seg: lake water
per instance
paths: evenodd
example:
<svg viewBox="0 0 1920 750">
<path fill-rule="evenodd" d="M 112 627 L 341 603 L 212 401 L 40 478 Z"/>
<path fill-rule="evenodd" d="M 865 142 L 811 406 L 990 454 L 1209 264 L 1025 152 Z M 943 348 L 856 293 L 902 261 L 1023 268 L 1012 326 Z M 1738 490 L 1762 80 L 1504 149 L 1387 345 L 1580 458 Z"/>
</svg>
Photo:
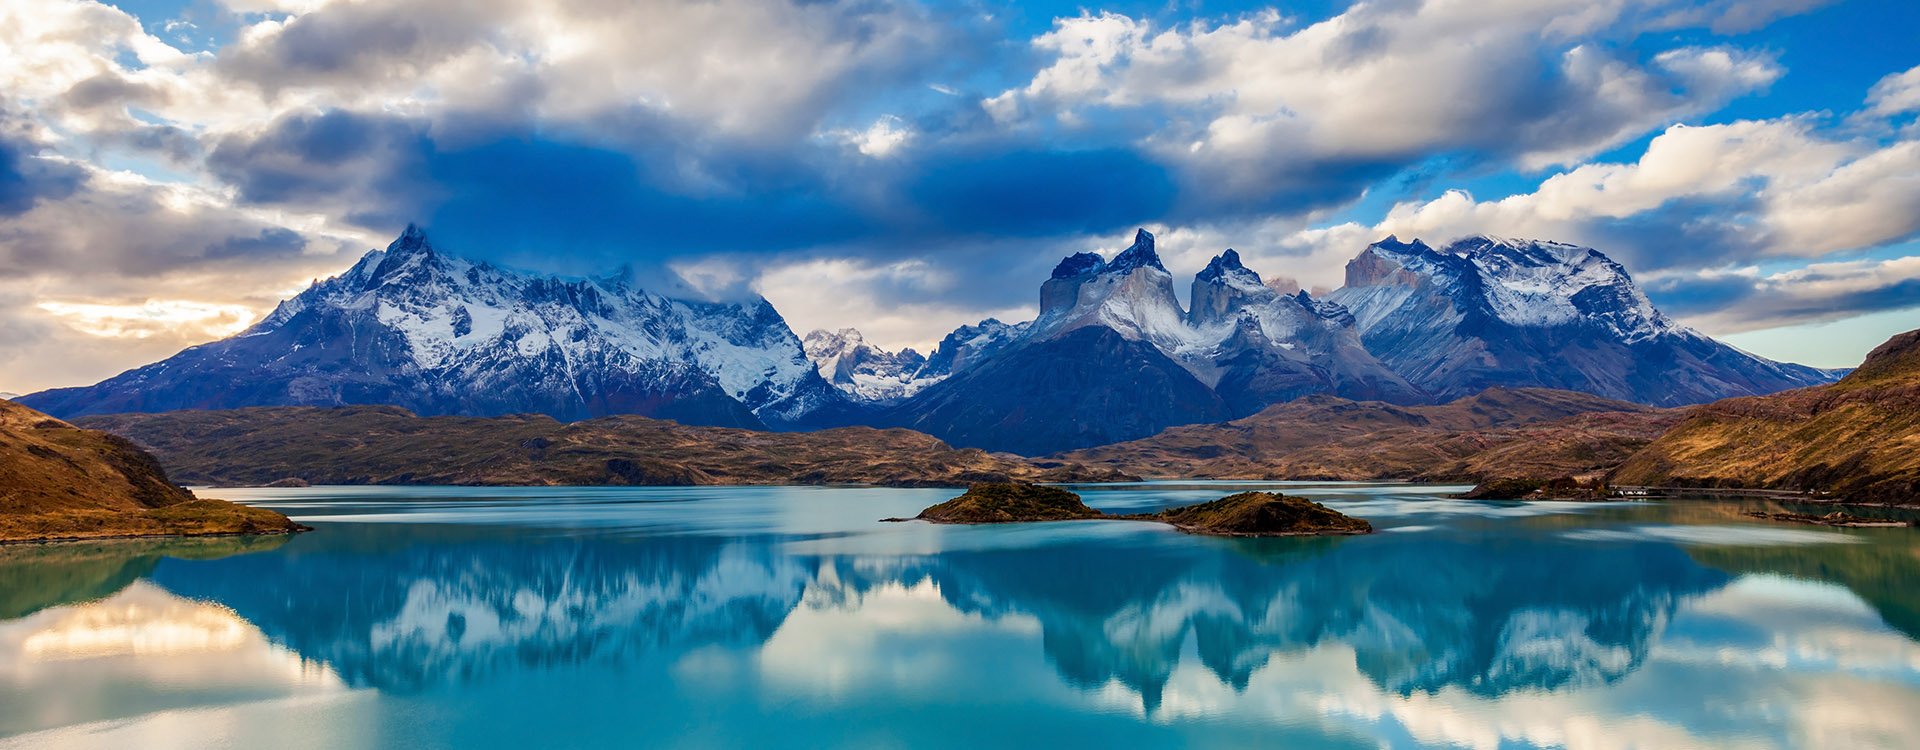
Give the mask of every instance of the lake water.
<svg viewBox="0 0 1920 750">
<path fill-rule="evenodd" d="M 1107 521 L 988 527 L 877 523 L 953 496 L 952 490 L 848 488 L 312 488 L 208 492 L 281 510 L 319 529 L 296 537 L 0 547 L 0 747 L 211 747 L 1220 747 L 1920 747 L 1920 539 L 1910 529 L 1829 529 L 1749 520 L 1732 501 L 1591 504 L 1463 502 L 1442 497 L 1464 488 L 1282 483 L 1285 488 L 1373 522 L 1381 533 L 1355 538 L 1232 540 L 1186 536 L 1155 524 Z M 1252 484 L 1185 483 L 1077 487 L 1092 506 L 1126 513 L 1208 500 Z"/>
</svg>

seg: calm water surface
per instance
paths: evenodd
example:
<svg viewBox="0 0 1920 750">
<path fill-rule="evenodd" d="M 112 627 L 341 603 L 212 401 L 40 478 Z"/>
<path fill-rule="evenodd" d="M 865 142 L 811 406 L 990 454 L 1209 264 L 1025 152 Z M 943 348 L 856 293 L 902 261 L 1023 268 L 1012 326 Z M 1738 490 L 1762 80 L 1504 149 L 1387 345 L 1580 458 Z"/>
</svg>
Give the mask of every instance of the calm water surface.
<svg viewBox="0 0 1920 750">
<path fill-rule="evenodd" d="M 950 497 L 952 490 L 809 488 L 312 488 L 210 492 L 283 511 L 319 529 L 291 539 L 163 541 L 0 547 L 0 747 L 816 747 L 1173 746 L 1358 747 L 1920 747 L 1920 545 L 1910 529 L 1842 530 L 1751 521 L 1730 501 L 1610 504 L 1480 503 L 1441 499 L 1459 488 L 1289 483 L 1287 489 L 1373 521 L 1383 533 L 1361 538 L 1230 540 L 1191 537 L 1148 523 L 1086 521 L 996 528 L 876 523 Z M 1092 506 L 1137 512 L 1220 497 L 1245 484 L 1189 483 L 1078 487 Z"/>
</svg>

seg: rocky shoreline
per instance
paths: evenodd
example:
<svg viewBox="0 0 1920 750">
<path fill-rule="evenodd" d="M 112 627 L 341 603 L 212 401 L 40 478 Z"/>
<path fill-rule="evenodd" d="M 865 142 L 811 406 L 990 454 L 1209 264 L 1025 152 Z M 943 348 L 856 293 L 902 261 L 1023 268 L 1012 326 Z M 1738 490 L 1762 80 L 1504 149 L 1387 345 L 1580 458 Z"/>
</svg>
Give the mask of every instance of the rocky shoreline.
<svg viewBox="0 0 1920 750">
<path fill-rule="evenodd" d="M 1774 521 L 1847 528 L 1904 528 L 1913 526 L 1911 522 L 1898 520 L 1869 518 L 1857 516 L 1839 511 L 1835 511 L 1822 515 L 1782 512 L 1747 511 L 1744 515 L 1755 518 Z"/>
</svg>

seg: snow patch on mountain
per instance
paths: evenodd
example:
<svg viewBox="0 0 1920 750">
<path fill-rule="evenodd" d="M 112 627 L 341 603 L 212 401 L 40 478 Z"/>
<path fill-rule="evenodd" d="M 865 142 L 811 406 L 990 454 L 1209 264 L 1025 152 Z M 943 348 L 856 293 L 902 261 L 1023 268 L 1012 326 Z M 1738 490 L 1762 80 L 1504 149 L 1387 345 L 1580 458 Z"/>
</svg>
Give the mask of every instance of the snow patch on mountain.
<svg viewBox="0 0 1920 750">
<path fill-rule="evenodd" d="M 623 274 L 598 279 L 553 277 L 505 269 L 436 251 L 419 228 L 411 227 L 385 251 L 371 252 L 346 275 L 317 285 L 293 301 L 294 310 L 319 303 L 346 310 L 369 309 L 375 320 L 403 336 L 413 357 L 412 365 L 422 371 L 484 371 L 497 365 L 496 357 L 551 358 L 572 382 L 582 369 L 645 362 L 692 367 L 712 377 L 724 391 L 763 418 L 790 422 L 822 404 L 806 387 L 812 367 L 785 322 L 765 299 L 728 303 L 668 298 L 633 286 Z M 283 318 L 276 314 L 242 335 L 257 334 Z"/>
<path fill-rule="evenodd" d="M 1154 236 L 1142 228 L 1136 234 L 1133 243 L 1109 262 L 1092 253 L 1080 253 L 1063 260 L 1042 287 L 1040 313 L 1022 338 L 1034 341 L 1054 339 L 1081 328 L 1096 326 L 1111 328 L 1126 338 L 1145 341 L 1170 354 L 1207 348 L 1218 342 L 1217 331 L 1202 331 L 1191 326 L 1175 295 L 1171 276 L 1156 254 Z"/>
<path fill-rule="evenodd" d="M 802 339 L 804 350 L 821 377 L 850 396 L 863 401 L 889 403 L 909 398 L 924 388 L 943 379 L 945 374 L 923 374 L 928 359 L 911 348 L 890 352 L 868 343 L 857 329 L 847 328 L 836 331 L 814 330 Z"/>
<path fill-rule="evenodd" d="M 1370 329 L 1421 293 L 1423 284 L 1452 299 L 1459 319 L 1478 311 L 1514 327 L 1532 328 L 1592 324 L 1628 344 L 1657 337 L 1692 333 L 1657 310 L 1621 265 L 1594 249 L 1551 241 L 1506 239 L 1482 235 L 1462 238 L 1437 251 L 1418 240 L 1406 244 L 1393 237 L 1371 246 L 1349 266 L 1348 284 L 1332 297 L 1353 311 L 1361 327 Z"/>
<path fill-rule="evenodd" d="M 237 336 L 186 351 L 91 387 L 35 395 L 66 413 L 269 405 L 387 403 L 429 414 L 545 413 L 565 420 L 634 412 L 708 424 L 796 426 L 812 414 L 847 402 L 819 377 L 783 318 L 762 298 L 731 302 L 672 298 L 637 287 L 625 272 L 600 278 L 557 277 L 503 268 L 439 251 L 412 225 L 384 250 L 371 251 L 345 272 L 310 287 Z"/>
</svg>

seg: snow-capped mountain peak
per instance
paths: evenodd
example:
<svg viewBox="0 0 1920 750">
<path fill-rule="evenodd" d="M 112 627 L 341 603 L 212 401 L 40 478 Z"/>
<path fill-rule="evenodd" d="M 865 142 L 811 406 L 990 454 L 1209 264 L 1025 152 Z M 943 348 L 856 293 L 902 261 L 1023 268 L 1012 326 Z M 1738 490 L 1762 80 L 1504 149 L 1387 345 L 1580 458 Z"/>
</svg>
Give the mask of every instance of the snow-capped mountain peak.
<svg viewBox="0 0 1920 750">
<path fill-rule="evenodd" d="M 1565 243 L 1474 235 L 1457 240 L 1437 250 L 1416 239 L 1405 243 L 1391 236 L 1371 246 L 1347 265 L 1347 286 L 1336 295 L 1338 301 L 1353 309 L 1364 328 L 1378 324 L 1383 313 L 1405 306 L 1413 297 L 1435 292 L 1453 301 L 1452 310 L 1444 315 L 1461 320 L 1487 315 L 1509 325 L 1537 328 L 1589 325 L 1604 328 L 1612 335 L 1630 341 L 1678 333 L 1683 329 L 1658 311 L 1620 265 L 1595 249 Z"/>
<path fill-rule="evenodd" d="M 1280 293 L 1264 284 L 1259 274 L 1244 266 L 1237 252 L 1230 248 L 1211 260 L 1207 266 L 1195 276 L 1191 289 L 1190 321 L 1196 326 L 1206 326 L 1230 319 L 1241 309 L 1251 306 L 1271 303 L 1281 297 Z"/>
<path fill-rule="evenodd" d="M 268 405 L 395 404 L 423 414 L 545 413 L 565 420 L 621 413 L 661 416 L 694 423 L 751 426 L 804 424 L 812 413 L 846 403 L 843 397 L 819 377 L 786 322 L 763 297 L 727 303 L 668 297 L 635 287 L 623 276 L 585 280 L 507 269 L 437 250 L 420 227 L 411 226 L 383 250 L 372 250 L 342 275 L 318 282 L 236 337 L 186 350 L 172 358 L 86 388 L 49 392 L 44 402 L 69 415 L 115 411 Z"/>
<path fill-rule="evenodd" d="M 823 378 L 848 395 L 864 401 L 893 402 L 912 396 L 923 388 L 943 378 L 944 374 L 922 374 L 928 360 L 910 347 L 894 353 L 869 344 L 857 329 L 846 328 L 836 331 L 814 330 L 802 339 L 805 352 Z"/>
<path fill-rule="evenodd" d="M 1105 326 L 1131 339 L 1149 341 L 1164 347 L 1178 346 L 1187 336 L 1184 313 L 1175 297 L 1171 278 L 1155 252 L 1153 235 L 1143 229 L 1137 231 L 1133 244 L 1107 262 L 1094 253 L 1080 253 L 1066 258 L 1056 268 L 1053 275 L 1041 287 L 1040 314 L 1026 336 L 1037 339 L 1053 338 L 1089 326 Z"/>
<path fill-rule="evenodd" d="M 1137 230 L 1132 244 L 1120 253 L 1108 264 L 1107 272 L 1122 273 L 1137 268 L 1151 268 L 1167 272 L 1155 250 L 1155 236 L 1143 228 Z"/>
<path fill-rule="evenodd" d="M 1621 265 L 1595 249 L 1567 243 L 1473 235 L 1435 249 L 1416 239 L 1408 243 L 1391 236 L 1370 246 L 1347 265 L 1347 285 L 1330 298 L 1351 311 L 1367 347 L 1416 384 L 1439 397 L 1465 396 L 1492 385 L 1539 385 L 1580 390 L 1611 397 L 1660 404 L 1690 403 L 1817 383 L 1825 376 L 1811 369 L 1784 365 L 1741 353 L 1671 320 L 1659 311 Z M 1667 378 L 1650 369 L 1656 362 L 1689 362 Z"/>
</svg>

